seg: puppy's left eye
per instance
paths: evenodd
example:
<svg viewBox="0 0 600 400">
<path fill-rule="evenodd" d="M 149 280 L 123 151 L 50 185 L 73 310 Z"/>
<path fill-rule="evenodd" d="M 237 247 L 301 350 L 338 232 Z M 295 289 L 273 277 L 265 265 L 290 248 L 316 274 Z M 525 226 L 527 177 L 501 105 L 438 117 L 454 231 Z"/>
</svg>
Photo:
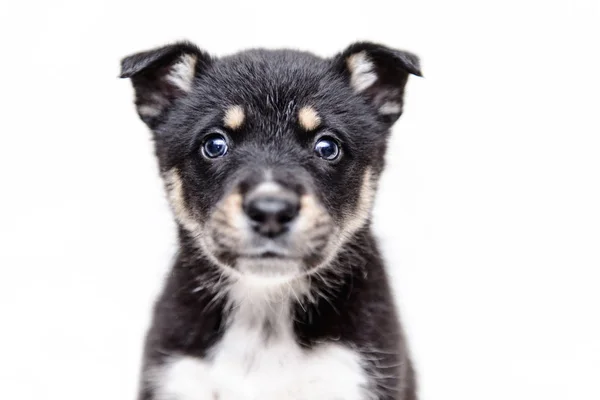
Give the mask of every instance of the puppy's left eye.
<svg viewBox="0 0 600 400">
<path fill-rule="evenodd" d="M 340 152 L 339 146 L 337 142 L 333 138 L 327 137 L 323 137 L 317 141 L 315 145 L 314 150 L 317 156 L 326 160 L 331 161 L 335 160 L 339 156 Z"/>
<path fill-rule="evenodd" d="M 202 152 L 205 157 L 211 159 L 220 157 L 224 156 L 227 152 L 228 148 L 228 144 L 226 138 L 222 134 L 218 133 L 213 133 L 208 136 L 203 142 L 202 147 Z"/>
</svg>

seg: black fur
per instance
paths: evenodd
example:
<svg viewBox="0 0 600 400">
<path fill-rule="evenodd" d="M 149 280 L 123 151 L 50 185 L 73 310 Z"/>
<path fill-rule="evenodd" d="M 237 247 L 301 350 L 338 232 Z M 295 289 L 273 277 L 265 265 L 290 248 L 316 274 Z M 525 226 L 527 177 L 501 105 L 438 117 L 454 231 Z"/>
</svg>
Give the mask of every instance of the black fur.
<svg viewBox="0 0 600 400">
<path fill-rule="evenodd" d="M 210 217 L 216 204 L 235 188 L 243 194 L 260 182 L 261 172 L 266 166 L 272 169 L 275 181 L 299 194 L 310 193 L 316 196 L 331 218 L 333 226 L 341 226 L 355 215 L 364 174 L 368 167 L 377 178 L 382 171 L 390 126 L 401 115 L 382 115 L 377 111 L 383 103 L 392 100 L 401 105 L 408 74 L 420 75 L 418 58 L 412 54 L 369 43 L 357 43 L 331 59 L 323 59 L 308 53 L 286 50 L 252 50 L 217 59 L 188 43 L 180 43 L 125 58 L 122 63 L 122 77 L 131 78 L 135 89 L 137 105 L 155 105 L 158 97 L 160 105 L 155 115 L 140 115 L 152 131 L 161 172 L 166 173 L 175 167 L 181 174 L 185 205 L 196 220 L 204 224 Z M 298 343 L 308 349 L 319 343 L 330 341 L 349 344 L 361 350 L 370 361 L 369 368 L 383 376 L 377 383 L 381 399 L 416 399 L 414 375 L 381 257 L 367 221 L 339 250 L 329 265 L 309 277 L 312 285 L 321 289 L 326 296 L 293 307 L 294 329 Z M 154 317 L 146 342 L 144 368 L 160 364 L 166 355 L 179 353 L 203 357 L 224 333 L 229 312 L 227 296 L 220 292 L 226 279 L 212 258 L 199 248 L 193 233 L 181 225 L 179 231 L 180 244 L 177 258 L 154 310 Z M 346 58 L 358 52 L 365 52 L 374 64 L 377 82 L 359 94 L 351 87 Z M 218 161 L 203 159 L 199 149 L 205 135 L 219 128 L 230 140 L 229 154 Z M 186 53 L 196 57 L 193 85 L 188 93 L 165 78 L 171 69 Z M 325 133 L 341 142 L 342 156 L 334 162 L 327 162 L 314 156 L 312 149 L 314 141 Z M 298 126 L 297 110 L 308 104 L 318 111 L 322 124 L 313 132 L 307 132 Z M 240 130 L 232 131 L 222 126 L 223 113 L 232 105 L 242 105 L 247 114 Z M 325 259 L 318 250 L 302 258 L 308 271 Z M 224 251 L 212 255 L 219 261 L 235 267 L 236 254 Z M 140 399 L 153 399 L 152 390 L 142 383 Z M 268 320 L 264 321 L 266 342 L 271 334 Z M 203 290 L 195 290 L 201 283 Z"/>
</svg>

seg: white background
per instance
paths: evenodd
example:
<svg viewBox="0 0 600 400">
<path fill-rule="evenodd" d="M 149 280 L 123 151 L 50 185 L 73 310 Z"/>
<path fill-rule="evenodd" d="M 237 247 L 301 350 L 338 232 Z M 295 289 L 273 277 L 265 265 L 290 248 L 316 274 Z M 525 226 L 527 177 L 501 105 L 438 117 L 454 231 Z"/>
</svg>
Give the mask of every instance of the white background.
<svg viewBox="0 0 600 400">
<path fill-rule="evenodd" d="M 395 128 L 375 213 L 375 228 L 383 243 L 419 373 L 423 399 L 497 400 L 516 399 L 600 399 L 600 7 L 597 1 L 356 1 L 184 2 L 171 0 L 118 2 L 49 1 L 1 3 L 0 14 L 0 191 L 0 399 L 134 399 L 142 340 L 152 303 L 174 250 L 175 234 L 158 177 L 148 132 L 135 115 L 130 82 L 116 79 L 121 56 L 185 37 L 218 56 L 248 47 L 294 47 L 330 56 L 356 39 L 370 39 L 420 54 L 425 78 L 409 81 L 405 114 Z"/>
</svg>

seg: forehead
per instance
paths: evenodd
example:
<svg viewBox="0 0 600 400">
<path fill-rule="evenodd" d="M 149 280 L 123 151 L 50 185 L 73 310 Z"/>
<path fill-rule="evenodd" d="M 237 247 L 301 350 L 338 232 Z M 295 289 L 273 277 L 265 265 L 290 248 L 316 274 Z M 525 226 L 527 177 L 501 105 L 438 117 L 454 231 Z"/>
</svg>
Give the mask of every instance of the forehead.
<svg viewBox="0 0 600 400">
<path fill-rule="evenodd" d="M 297 113 L 303 106 L 313 106 L 318 112 L 332 95 L 346 90 L 339 77 L 331 71 L 330 61 L 308 53 L 285 50 L 251 50 L 217 60 L 199 80 L 195 100 L 211 108 L 225 110 L 232 106 L 241 106 L 247 115 L 269 116 L 274 113 L 278 115 L 284 113 L 293 111 Z"/>
<path fill-rule="evenodd" d="M 318 129 L 334 127 L 349 134 L 355 131 L 368 131 L 373 129 L 376 123 L 363 100 L 357 96 L 341 74 L 333 69 L 331 61 L 308 53 L 286 50 L 251 50 L 216 60 L 208 70 L 199 77 L 191 97 L 187 103 L 194 112 L 195 118 L 200 118 L 204 113 L 210 114 L 210 121 L 228 122 L 242 130 L 259 131 L 265 133 L 279 132 L 283 129 L 299 129 L 305 131 L 314 131 Z"/>
<path fill-rule="evenodd" d="M 328 78 L 332 78 L 329 69 L 329 62 L 312 54 L 287 50 L 251 50 L 218 60 L 206 75 L 206 83 L 213 88 L 218 88 L 218 93 L 223 95 L 222 89 L 228 89 L 226 95 L 249 101 L 264 99 L 265 94 L 278 95 L 279 97 L 306 96 L 318 90 L 321 83 Z"/>
</svg>

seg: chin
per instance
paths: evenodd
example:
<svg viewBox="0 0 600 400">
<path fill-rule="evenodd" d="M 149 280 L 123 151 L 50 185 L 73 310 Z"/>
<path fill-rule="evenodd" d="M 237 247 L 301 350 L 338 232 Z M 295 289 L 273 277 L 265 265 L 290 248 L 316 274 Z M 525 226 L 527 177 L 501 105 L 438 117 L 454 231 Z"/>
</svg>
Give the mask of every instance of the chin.
<svg viewBox="0 0 600 400">
<path fill-rule="evenodd" d="M 304 269 L 300 260 L 290 258 L 267 256 L 260 257 L 244 257 L 238 258 L 236 265 L 236 269 L 242 278 L 253 280 L 267 284 L 276 284 L 288 282 L 304 274 Z"/>
</svg>

